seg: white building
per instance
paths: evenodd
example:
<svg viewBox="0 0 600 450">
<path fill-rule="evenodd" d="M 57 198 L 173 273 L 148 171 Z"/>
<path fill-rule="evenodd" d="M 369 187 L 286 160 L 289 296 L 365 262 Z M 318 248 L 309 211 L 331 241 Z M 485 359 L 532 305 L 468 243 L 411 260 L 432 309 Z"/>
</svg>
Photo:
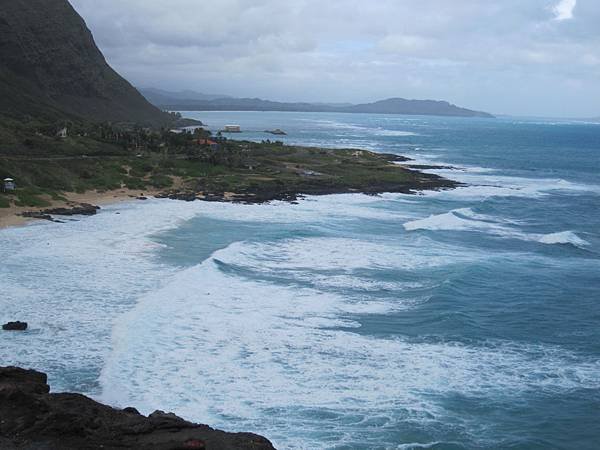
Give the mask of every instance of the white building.
<svg viewBox="0 0 600 450">
<path fill-rule="evenodd" d="M 3 181 L 3 190 L 6 192 L 10 191 L 14 191 L 16 189 L 16 185 L 14 179 L 10 178 L 5 178 Z"/>
</svg>

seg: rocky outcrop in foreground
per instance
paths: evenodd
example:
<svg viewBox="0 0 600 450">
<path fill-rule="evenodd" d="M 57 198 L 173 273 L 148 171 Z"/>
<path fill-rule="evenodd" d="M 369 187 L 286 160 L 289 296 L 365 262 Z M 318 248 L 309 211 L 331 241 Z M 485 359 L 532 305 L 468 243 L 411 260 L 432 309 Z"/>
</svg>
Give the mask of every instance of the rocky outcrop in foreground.
<svg viewBox="0 0 600 450">
<path fill-rule="evenodd" d="M 117 410 L 79 394 L 50 394 L 46 375 L 39 372 L 12 367 L 0 368 L 0 448 L 4 450 L 70 450 L 103 449 L 178 450 L 195 449 L 218 450 L 275 450 L 266 438 L 248 433 L 228 433 L 188 422 L 174 415 L 158 411 L 145 418 L 134 409 Z"/>
</svg>

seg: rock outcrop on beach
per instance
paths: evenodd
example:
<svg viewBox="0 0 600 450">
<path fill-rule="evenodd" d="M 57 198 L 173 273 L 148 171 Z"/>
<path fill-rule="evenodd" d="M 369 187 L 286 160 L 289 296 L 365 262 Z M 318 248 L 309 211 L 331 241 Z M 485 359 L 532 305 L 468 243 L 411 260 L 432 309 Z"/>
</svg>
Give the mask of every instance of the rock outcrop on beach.
<svg viewBox="0 0 600 450">
<path fill-rule="evenodd" d="M 4 450 L 72 450 L 102 449 L 179 450 L 194 449 L 217 450 L 275 450 L 266 438 L 251 433 L 229 433 L 213 429 L 208 426 L 190 423 L 172 414 L 157 411 L 146 418 L 133 408 L 118 410 L 99 403 L 82 395 L 65 393 L 59 394 L 50 393 L 46 375 L 39 372 L 12 367 L 0 368 L 0 448 Z"/>
<path fill-rule="evenodd" d="M 98 206 L 85 203 L 73 203 L 68 206 L 34 211 L 26 211 L 19 214 L 23 217 L 42 220 L 46 220 L 54 222 L 61 222 L 52 216 L 91 216 L 96 215 L 101 208 Z"/>
<path fill-rule="evenodd" d="M 84 21 L 67 0 L 4 0 L 0 4 L 0 112 L 8 116 L 22 118 L 33 117 L 51 120 L 73 117 L 97 121 L 128 122 L 159 124 L 168 122 L 169 116 L 151 104 L 133 87 L 107 64 Z"/>
</svg>

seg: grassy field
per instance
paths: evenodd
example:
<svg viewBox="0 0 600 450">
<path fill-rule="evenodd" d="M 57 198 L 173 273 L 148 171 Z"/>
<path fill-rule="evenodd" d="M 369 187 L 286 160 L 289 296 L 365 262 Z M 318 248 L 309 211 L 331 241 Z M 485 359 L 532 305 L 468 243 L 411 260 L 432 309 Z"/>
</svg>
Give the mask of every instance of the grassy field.
<svg viewBox="0 0 600 450">
<path fill-rule="evenodd" d="M 125 187 L 136 190 L 154 189 L 216 194 L 230 192 L 257 196 L 264 199 L 275 198 L 283 193 L 300 194 L 318 194 L 350 192 L 408 192 L 413 190 L 452 187 L 452 182 L 407 169 L 393 162 L 397 157 L 352 149 L 335 150 L 283 145 L 279 143 L 257 143 L 238 141 L 226 141 L 219 150 L 197 150 L 185 153 L 151 152 L 135 155 L 104 154 L 69 156 L 68 151 L 54 157 L 0 157 L 0 178 L 10 176 L 16 180 L 19 188 L 12 197 L 0 196 L 0 205 L 7 205 L 7 199 L 21 206 L 45 206 L 44 194 L 57 198 L 64 192 L 108 191 Z"/>
</svg>

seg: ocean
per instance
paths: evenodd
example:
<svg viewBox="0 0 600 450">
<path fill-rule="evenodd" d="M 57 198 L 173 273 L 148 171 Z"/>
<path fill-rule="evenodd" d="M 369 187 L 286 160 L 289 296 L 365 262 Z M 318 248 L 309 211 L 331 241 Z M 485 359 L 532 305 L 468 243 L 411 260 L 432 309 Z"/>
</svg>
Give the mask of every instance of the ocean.
<svg viewBox="0 0 600 450">
<path fill-rule="evenodd" d="M 578 121 L 504 118 L 483 119 L 301 113 L 203 112 L 184 114 L 202 120 L 215 131 L 227 124 L 240 124 L 244 132 L 234 138 L 283 140 L 293 144 L 364 149 L 406 155 L 421 164 L 447 166 L 431 172 L 466 183 L 459 189 L 419 194 L 343 195 L 304 198 L 299 204 L 240 205 L 154 200 L 108 206 L 97 216 L 60 224 L 38 222 L 25 227 L 0 230 L 0 321 L 23 320 L 31 323 L 28 333 L 0 334 L 0 365 L 19 365 L 47 372 L 54 391 L 77 391 L 117 406 L 133 406 L 148 414 L 158 408 L 229 431 L 251 431 L 265 435 L 280 449 L 570 449 L 599 449 L 600 443 L 600 125 Z M 277 128 L 289 132 L 285 137 L 267 135 L 262 130 Z"/>
</svg>

